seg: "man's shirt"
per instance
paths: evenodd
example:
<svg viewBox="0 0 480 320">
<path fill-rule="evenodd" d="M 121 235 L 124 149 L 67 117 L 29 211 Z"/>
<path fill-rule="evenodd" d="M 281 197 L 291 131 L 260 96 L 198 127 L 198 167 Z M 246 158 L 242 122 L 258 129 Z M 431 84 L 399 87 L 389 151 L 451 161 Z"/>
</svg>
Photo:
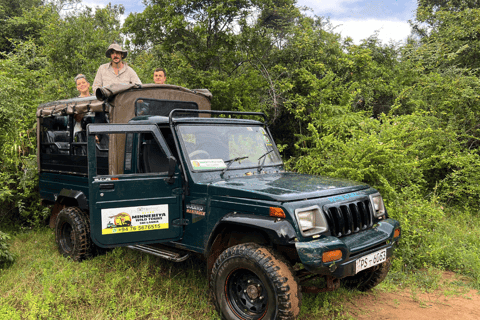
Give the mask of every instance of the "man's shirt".
<svg viewBox="0 0 480 320">
<path fill-rule="evenodd" d="M 97 88 L 101 87 L 105 87 L 114 84 L 141 84 L 141 82 L 135 71 L 124 62 L 123 63 L 123 68 L 119 70 L 118 76 L 109 62 L 100 66 L 98 70 L 92 86 L 94 94 L 95 94 Z"/>
</svg>

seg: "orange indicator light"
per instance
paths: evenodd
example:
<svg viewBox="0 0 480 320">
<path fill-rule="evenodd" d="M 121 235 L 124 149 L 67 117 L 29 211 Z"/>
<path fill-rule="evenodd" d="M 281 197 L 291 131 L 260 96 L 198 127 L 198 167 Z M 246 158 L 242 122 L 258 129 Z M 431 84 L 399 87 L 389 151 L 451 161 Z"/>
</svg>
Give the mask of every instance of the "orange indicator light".
<svg viewBox="0 0 480 320">
<path fill-rule="evenodd" d="M 400 230 L 398 227 L 396 230 L 395 228 L 394 234 L 394 238 L 396 238 L 400 236 Z"/>
<path fill-rule="evenodd" d="M 341 250 L 331 250 L 333 251 L 328 251 L 323 253 L 322 258 L 322 260 L 325 264 L 325 262 L 329 262 L 337 260 L 339 260 L 342 258 L 342 254 Z"/>
<path fill-rule="evenodd" d="M 270 207 L 270 210 L 269 215 L 273 217 L 282 218 L 286 218 L 286 216 L 284 212 L 281 208 L 275 207 Z"/>
</svg>

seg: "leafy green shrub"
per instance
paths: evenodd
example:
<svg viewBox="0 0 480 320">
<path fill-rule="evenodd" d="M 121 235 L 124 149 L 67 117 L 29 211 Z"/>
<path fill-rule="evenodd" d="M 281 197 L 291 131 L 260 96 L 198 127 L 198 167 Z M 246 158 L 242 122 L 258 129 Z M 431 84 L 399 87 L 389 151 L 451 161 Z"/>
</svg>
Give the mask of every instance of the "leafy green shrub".
<svg viewBox="0 0 480 320">
<path fill-rule="evenodd" d="M 425 111 L 438 119 L 441 127 L 451 129 L 465 141 L 465 138 L 471 140 L 464 143 L 467 148 L 478 148 L 480 144 L 478 140 L 480 136 L 480 99 L 478 93 L 480 90 L 480 81 L 477 76 L 465 75 L 463 70 L 453 68 L 442 72 L 434 72 L 418 77 L 416 84 L 407 88 L 398 96 L 392 109 L 392 113 L 398 114 L 413 113 L 420 111 Z"/>
<path fill-rule="evenodd" d="M 479 205 L 480 189 L 477 183 L 480 174 L 477 169 L 480 159 L 478 155 L 465 148 L 462 140 L 451 127 L 442 127 L 439 120 L 427 113 L 415 113 L 411 115 L 392 116 L 383 115 L 380 119 L 366 119 L 354 126 L 345 129 L 332 129 L 332 133 L 322 136 L 314 124 L 308 125 L 309 132 L 303 136 L 297 146 L 303 154 L 288 161 L 294 170 L 305 173 L 325 175 L 365 182 L 379 190 L 387 201 L 393 201 L 401 196 L 405 189 L 413 190 L 423 196 L 432 197 L 434 189 L 441 201 L 456 203 L 466 202 L 471 206 Z M 310 147 L 301 147 L 305 140 Z"/>
<path fill-rule="evenodd" d="M 460 210 L 445 207 L 434 199 L 429 200 L 421 199 L 413 193 L 405 192 L 404 198 L 390 205 L 389 213 L 391 217 L 399 220 L 402 226 L 402 236 L 399 247 L 395 250 L 394 270 L 410 272 L 432 266 L 445 270 L 451 270 L 472 277 L 476 286 L 480 286 L 480 248 L 477 241 L 480 236 L 478 228 L 480 221 L 476 212 L 462 209 L 462 214 L 458 214 Z"/>
<path fill-rule="evenodd" d="M 309 135 L 304 136 L 304 140 L 310 140 L 314 148 L 302 148 L 304 155 L 290 161 L 294 164 L 293 168 L 299 171 L 342 178 L 347 178 L 357 181 L 363 181 L 380 190 L 386 199 L 394 199 L 403 188 L 423 186 L 425 182 L 421 169 L 421 161 L 422 151 L 419 144 L 429 140 L 434 145 L 435 130 L 426 128 L 430 119 L 409 116 L 390 118 L 383 116 L 382 121 L 367 119 L 355 126 L 348 128 L 342 133 L 337 133 L 321 136 L 313 125 L 309 126 Z M 423 150 L 434 147 L 425 144 Z"/>
<path fill-rule="evenodd" d="M 39 77 L 43 79 L 45 75 L 42 70 L 45 63 L 44 59 L 38 58 L 37 46 L 31 42 L 25 42 L 16 46 L 16 50 L 0 60 L 0 205 L 0 221 L 4 223 L 11 221 L 36 225 L 44 219 L 44 212 L 41 207 L 38 191 L 38 177 L 36 155 L 36 122 L 35 111 L 43 96 L 38 86 L 31 86 Z M 29 69 L 29 67 L 41 69 Z"/>
<path fill-rule="evenodd" d="M 10 236 L 7 234 L 0 231 L 0 268 L 2 268 L 8 266 L 14 262 L 15 258 L 14 256 L 9 250 L 10 244 L 6 241 L 10 240 Z"/>
<path fill-rule="evenodd" d="M 38 226 L 44 222 L 49 213 L 47 208 L 42 206 L 40 196 L 38 190 L 38 171 L 37 167 L 36 156 L 29 153 L 35 150 L 33 145 L 26 145 L 35 143 L 35 139 L 21 138 L 10 140 L 0 147 L 1 156 L 0 157 L 0 185 L 0 202 L 2 205 L 0 208 L 0 221 L 4 223 L 8 222 Z"/>
<path fill-rule="evenodd" d="M 480 205 L 480 186 L 478 182 L 480 179 L 480 155 L 472 152 L 469 150 L 465 150 L 456 154 L 453 154 L 449 157 L 445 157 L 442 161 L 447 167 L 453 168 L 438 185 L 438 194 L 442 201 L 452 206 L 467 208 L 478 208 Z"/>
<path fill-rule="evenodd" d="M 401 198 L 399 198 L 394 202 L 389 204 L 389 216 L 400 221 L 402 228 L 402 234 L 401 243 L 396 251 L 397 263 L 401 265 L 403 270 L 410 271 L 424 267 L 427 265 L 441 265 L 440 260 L 432 261 L 432 235 L 436 233 L 445 220 L 446 216 L 442 206 L 441 206 L 433 200 L 426 200 L 419 197 L 417 193 L 412 190 L 410 190 L 403 193 Z"/>
</svg>

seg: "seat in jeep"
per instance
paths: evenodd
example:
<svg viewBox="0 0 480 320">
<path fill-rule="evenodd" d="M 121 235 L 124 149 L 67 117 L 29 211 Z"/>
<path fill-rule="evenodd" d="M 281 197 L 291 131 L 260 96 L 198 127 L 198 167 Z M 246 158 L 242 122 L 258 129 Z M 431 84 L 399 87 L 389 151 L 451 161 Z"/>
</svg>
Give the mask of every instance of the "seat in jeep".
<svg viewBox="0 0 480 320">
<path fill-rule="evenodd" d="M 142 145 L 142 161 L 143 169 L 142 167 L 144 173 L 152 173 L 167 172 L 169 167 L 169 162 L 167 157 L 163 151 L 155 140 L 151 139 L 146 141 Z"/>
</svg>

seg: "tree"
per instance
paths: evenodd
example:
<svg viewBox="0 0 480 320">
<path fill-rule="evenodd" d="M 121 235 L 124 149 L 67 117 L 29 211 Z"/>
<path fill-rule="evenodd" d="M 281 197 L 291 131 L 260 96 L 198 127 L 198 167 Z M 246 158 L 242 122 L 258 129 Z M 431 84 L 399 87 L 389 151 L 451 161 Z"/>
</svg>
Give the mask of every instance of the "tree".
<svg viewBox="0 0 480 320">
<path fill-rule="evenodd" d="M 180 52 L 194 69 L 205 71 L 213 68 L 220 70 L 227 67 L 233 69 L 235 62 L 234 55 L 235 51 L 231 50 L 235 45 L 235 27 L 238 22 L 249 15 L 253 3 L 249 0 L 214 0 L 206 2 L 199 0 L 192 1 L 174 0 L 151 0 L 146 2 L 146 7 L 143 13 L 133 13 L 128 16 L 125 22 L 125 29 L 134 45 L 141 48 L 162 44 L 163 51 L 172 52 Z"/>
<path fill-rule="evenodd" d="M 40 206 L 39 194 L 36 189 L 38 182 L 38 174 L 36 164 L 36 119 L 35 114 L 37 106 L 48 101 L 71 97 L 77 94 L 73 78 L 78 73 L 94 74 L 100 63 L 106 60 L 105 51 L 111 40 L 119 38 L 119 14 L 124 11 L 122 7 L 109 7 L 93 11 L 89 8 L 64 17 L 59 14 L 55 5 L 49 4 L 24 10 L 18 20 L 29 22 L 25 26 L 36 26 L 36 29 L 26 33 L 28 40 L 20 39 L 11 40 L 11 50 L 0 59 L 0 183 L 0 221 L 6 221 L 4 217 L 25 223 L 38 224 L 48 213 L 48 208 Z"/>
<path fill-rule="evenodd" d="M 86 7 L 80 11 L 71 13 L 64 17 L 56 15 L 50 19 L 41 32 L 38 42 L 42 49 L 42 53 L 49 61 L 48 70 L 52 81 L 50 89 L 57 93 L 56 99 L 68 98 L 76 94 L 73 78 L 80 73 L 84 73 L 92 84 L 98 67 L 102 64 L 108 62 L 104 52 L 113 41 L 121 43 L 120 26 L 120 16 L 124 11 L 123 5 L 109 5 L 104 8 L 93 9 Z"/>
<path fill-rule="evenodd" d="M 265 29 L 267 28 L 281 30 L 296 14 L 293 5 L 295 0 L 212 0 L 208 1 L 200 0 L 189 1 L 179 0 L 147 0 L 144 12 L 140 13 L 130 14 L 125 21 L 124 30 L 136 49 L 146 49 L 161 45 L 163 51 L 182 54 L 187 63 L 197 70 L 205 71 L 214 69 L 223 72 L 232 72 L 244 61 L 243 50 L 239 41 L 245 30 L 259 25 Z M 254 16 L 260 12 L 259 24 Z"/>
<path fill-rule="evenodd" d="M 439 11 L 459 12 L 468 9 L 476 9 L 480 7 L 480 0 L 417 0 L 418 6 L 416 14 L 416 20 L 419 22 L 425 23 L 431 26 L 436 26 L 438 21 L 436 21 L 435 16 Z"/>
<path fill-rule="evenodd" d="M 8 0 L 0 0 L 0 52 L 8 53 L 14 50 L 14 45 L 15 41 L 22 41 L 31 38 L 38 37 L 38 31 L 40 30 L 38 22 L 30 19 L 28 19 L 28 15 L 23 14 L 33 9 L 37 9 L 41 8 L 43 4 L 43 0 L 18 0 L 14 1 Z"/>
</svg>

